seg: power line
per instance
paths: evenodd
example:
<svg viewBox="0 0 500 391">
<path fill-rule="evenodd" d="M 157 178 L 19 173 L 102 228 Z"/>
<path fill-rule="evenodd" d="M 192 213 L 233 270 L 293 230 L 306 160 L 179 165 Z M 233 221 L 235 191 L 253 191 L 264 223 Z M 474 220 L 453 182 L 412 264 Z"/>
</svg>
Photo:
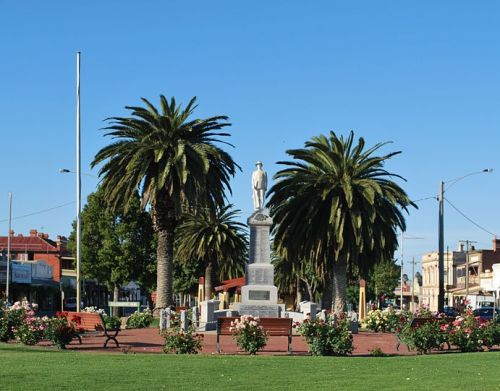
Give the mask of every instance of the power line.
<svg viewBox="0 0 500 391">
<path fill-rule="evenodd" d="M 444 198 L 448 204 L 454 208 L 457 212 L 474 225 L 478 228 L 487 233 L 493 236 L 498 236 L 480 225 L 466 215 L 460 210 L 452 203 L 446 198 Z"/>
<path fill-rule="evenodd" d="M 437 200 L 438 199 L 437 195 L 435 196 L 431 196 L 415 200 L 410 200 L 413 202 L 418 202 L 431 199 Z"/>
<path fill-rule="evenodd" d="M 17 216 L 12 218 L 12 220 L 15 220 L 40 214 L 44 213 L 57 209 L 70 205 L 74 204 L 75 202 L 76 201 L 71 201 L 73 202 L 70 202 L 53 207 L 34 212 L 28 214 Z M 0 222 L 6 222 L 10 219 L 2 219 L 4 220 L 0 220 Z"/>
</svg>

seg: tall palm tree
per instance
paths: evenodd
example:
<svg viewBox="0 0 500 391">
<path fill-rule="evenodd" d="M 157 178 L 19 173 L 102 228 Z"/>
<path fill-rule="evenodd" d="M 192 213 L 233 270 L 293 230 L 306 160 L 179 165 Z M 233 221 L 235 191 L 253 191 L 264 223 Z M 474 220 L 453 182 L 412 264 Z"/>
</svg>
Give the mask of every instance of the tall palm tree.
<svg viewBox="0 0 500 391">
<path fill-rule="evenodd" d="M 201 199 L 212 205 L 223 205 L 225 200 L 224 193 L 226 189 L 230 192 L 230 180 L 238 167 L 230 156 L 218 146 L 221 137 L 230 135 L 219 131 L 229 125 L 227 116 L 216 116 L 205 119 L 192 119 L 196 98 L 192 98 L 185 108 L 177 105 L 173 97 L 169 101 L 161 94 L 159 110 L 147 100 L 142 98 L 145 107 L 126 107 L 131 113 L 131 117 L 112 117 L 107 119 L 109 124 L 105 129 L 106 135 L 118 140 L 99 150 L 92 163 L 92 167 L 103 163 L 99 173 L 102 178 L 102 185 L 111 209 L 120 208 L 128 203 L 135 191 L 140 190 L 143 208 L 150 204 L 157 240 L 157 297 L 156 308 L 161 309 L 173 304 L 173 255 L 174 233 L 184 205 L 195 204 Z"/>
<path fill-rule="evenodd" d="M 277 248 L 285 248 L 291 257 L 307 259 L 314 263 L 325 262 L 332 282 L 332 308 L 337 313 L 345 311 L 348 266 L 355 265 L 362 271 L 366 271 L 376 260 L 390 258 L 397 246 L 397 228 L 405 229 L 405 220 L 401 210 L 408 211 L 408 206 L 413 205 L 404 191 L 392 178 L 404 179 L 398 175 L 390 173 L 383 168 L 386 161 L 400 152 L 379 156 L 373 154 L 387 143 L 379 143 L 366 150 L 364 138 L 360 138 L 355 146 L 352 130 L 348 137 L 338 136 L 333 132 L 313 138 L 305 144 L 305 148 L 286 151 L 295 161 L 277 162 L 287 167 L 275 174 L 276 182 L 270 191 L 269 205 L 275 224 L 273 231 Z"/>
<path fill-rule="evenodd" d="M 244 224 L 235 220 L 240 211 L 232 209 L 232 204 L 215 209 L 209 208 L 202 208 L 192 213 L 188 213 L 177 228 L 176 235 L 176 255 L 178 260 L 197 260 L 203 264 L 205 272 L 205 299 L 209 299 L 212 293 L 214 282 L 213 278 L 217 275 L 218 279 L 233 278 L 243 275 L 248 246 L 247 229 Z"/>
</svg>

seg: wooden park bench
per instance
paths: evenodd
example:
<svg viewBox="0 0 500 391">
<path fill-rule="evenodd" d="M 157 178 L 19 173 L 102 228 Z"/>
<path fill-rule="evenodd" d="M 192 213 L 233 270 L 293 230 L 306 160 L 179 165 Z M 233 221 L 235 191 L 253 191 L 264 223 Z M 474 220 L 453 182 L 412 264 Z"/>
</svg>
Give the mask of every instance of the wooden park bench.
<svg viewBox="0 0 500 391">
<path fill-rule="evenodd" d="M 118 348 L 119 344 L 116 338 L 121 328 L 111 329 L 106 328 L 104 320 L 101 314 L 97 313 L 75 312 L 61 312 L 60 315 L 65 316 L 69 325 L 74 324 L 77 333 L 75 338 L 78 338 L 80 344 L 82 344 L 81 334 L 88 332 L 103 332 L 106 337 L 103 347 L 106 348 L 109 341 L 113 340 Z"/>
<path fill-rule="evenodd" d="M 451 324 L 456 319 L 452 317 L 438 318 L 432 317 L 420 318 L 416 317 L 411 321 L 410 328 L 414 330 L 420 327 L 425 324 L 437 322 L 445 324 Z M 396 350 L 399 351 L 399 348 L 402 342 L 399 338 L 399 335 L 397 335 L 397 341 Z M 445 342 L 449 351 L 451 347 L 448 341 Z M 440 334 L 445 334 L 448 332 L 440 330 Z M 407 346 L 408 350 L 411 350 L 408 345 Z"/>
<path fill-rule="evenodd" d="M 287 351 L 290 355 L 292 351 L 291 343 L 292 343 L 292 318 L 260 318 L 259 324 L 269 336 L 286 336 L 288 342 Z M 217 353 L 220 353 L 220 335 L 232 335 L 232 332 L 230 331 L 231 323 L 238 319 L 237 317 L 221 317 L 217 319 L 217 330 L 216 349 Z"/>
</svg>

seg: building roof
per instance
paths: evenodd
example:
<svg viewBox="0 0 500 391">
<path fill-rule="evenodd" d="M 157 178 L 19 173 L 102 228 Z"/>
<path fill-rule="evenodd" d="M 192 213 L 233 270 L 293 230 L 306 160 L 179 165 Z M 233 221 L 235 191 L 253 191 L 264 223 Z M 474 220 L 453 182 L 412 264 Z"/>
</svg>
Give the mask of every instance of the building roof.
<svg viewBox="0 0 500 391">
<path fill-rule="evenodd" d="M 59 252 L 59 250 L 56 243 L 48 238 L 47 234 L 38 233 L 35 229 L 30 231 L 30 236 L 26 236 L 20 235 L 14 236 L 12 232 L 10 239 L 10 246 L 12 252 L 22 252 L 26 251 L 39 252 Z M 8 243 L 8 236 L 0 236 L 0 251 L 7 249 Z"/>
<path fill-rule="evenodd" d="M 220 286 L 214 287 L 215 291 L 219 292 L 222 291 L 226 292 L 230 289 L 235 288 L 240 288 L 246 284 L 246 280 L 244 276 L 242 277 L 236 278 L 228 280 L 222 281 Z"/>
</svg>

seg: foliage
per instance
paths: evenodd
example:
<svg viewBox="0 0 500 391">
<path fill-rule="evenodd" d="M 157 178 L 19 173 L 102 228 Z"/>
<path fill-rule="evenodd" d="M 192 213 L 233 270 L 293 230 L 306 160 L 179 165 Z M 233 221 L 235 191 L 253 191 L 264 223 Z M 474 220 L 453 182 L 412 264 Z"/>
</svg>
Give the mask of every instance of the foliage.
<svg viewBox="0 0 500 391">
<path fill-rule="evenodd" d="M 394 260 L 384 260 L 376 264 L 375 264 L 373 272 L 370 281 L 373 285 L 374 291 L 376 292 L 377 298 L 383 295 L 391 298 L 394 294 L 394 289 L 398 286 L 400 277 L 400 266 L 396 264 Z"/>
<path fill-rule="evenodd" d="M 266 346 L 267 342 L 268 336 L 262 326 L 260 326 L 258 317 L 253 317 L 250 315 L 242 315 L 239 319 L 235 319 L 231 324 L 230 330 L 232 333 L 233 338 L 236 342 L 237 346 L 244 350 L 252 355 Z"/>
<path fill-rule="evenodd" d="M 192 294 L 197 295 L 197 293 L 199 278 L 203 273 L 203 265 L 195 260 L 180 260 L 176 258 L 174 261 L 174 291 L 179 293 Z"/>
<path fill-rule="evenodd" d="M 121 321 L 119 317 L 115 316 L 113 316 L 103 315 L 103 319 L 106 329 L 113 330 L 120 329 L 121 327 Z"/>
<path fill-rule="evenodd" d="M 349 320 L 346 316 L 341 316 L 336 319 L 332 317 L 327 318 L 326 321 L 318 318 L 311 320 L 307 319 L 303 322 L 297 325 L 298 331 L 305 339 L 309 347 L 309 351 L 312 355 L 321 356 L 345 356 L 352 353 L 353 349 L 353 339 L 349 329 Z"/>
<path fill-rule="evenodd" d="M 410 315 L 403 311 L 398 311 L 391 307 L 389 307 L 383 310 L 377 309 L 373 309 L 369 311 L 364 321 L 365 327 L 373 331 L 378 332 L 378 331 L 385 332 L 395 332 L 401 323 L 405 323 Z"/>
<path fill-rule="evenodd" d="M 145 310 L 141 312 L 139 311 L 135 311 L 127 320 L 127 328 L 144 328 L 149 327 L 149 326 L 153 320 L 153 316 L 151 311 L 149 309 L 145 309 Z"/>
<path fill-rule="evenodd" d="M 172 97 L 169 102 L 164 95 L 160 95 L 160 111 L 144 98 L 142 100 L 146 107 L 125 107 L 131 111 L 131 117 L 113 117 L 108 119 L 109 126 L 105 127 L 106 135 L 117 140 L 98 151 L 92 163 L 92 167 L 101 164 L 102 185 L 108 205 L 112 210 L 121 210 L 139 190 L 142 203 L 142 207 L 151 206 L 154 228 L 157 234 L 157 308 L 165 308 L 173 303 L 173 248 L 175 237 L 175 228 L 178 223 L 184 206 L 189 205 L 223 205 L 225 200 L 225 190 L 231 190 L 229 181 L 238 167 L 228 153 L 218 147 L 221 138 L 230 135 L 220 130 L 230 125 L 226 116 L 217 116 L 205 119 L 192 119 L 196 104 L 196 98 L 191 99 L 184 109 Z"/>
<path fill-rule="evenodd" d="M 320 298 L 319 294 L 321 289 L 321 277 L 322 271 L 318 269 L 315 269 L 314 265 L 302 259 L 291 259 L 286 256 L 279 256 L 274 250 L 272 253 L 272 263 L 274 267 L 275 279 L 275 283 L 280 293 L 294 295 L 303 285 L 307 290 L 309 300 L 317 302 Z M 296 287 L 298 283 L 300 287 Z"/>
<path fill-rule="evenodd" d="M 370 351 L 371 356 L 374 357 L 386 357 L 387 355 L 387 354 L 383 352 L 383 351 L 380 347 L 376 347 Z"/>
<path fill-rule="evenodd" d="M 438 314 L 434 314 L 430 311 L 429 306 L 428 304 L 420 304 L 415 311 L 415 313 L 414 317 L 421 318 L 430 318 Z"/>
<path fill-rule="evenodd" d="M 193 330 L 183 331 L 179 329 L 172 329 L 167 331 L 162 334 L 165 339 L 164 351 L 165 353 L 186 354 L 197 354 L 202 348 L 203 335 L 194 332 Z"/>
<path fill-rule="evenodd" d="M 108 207 L 108 202 L 103 188 L 99 187 L 95 193 L 90 194 L 81 213 L 82 234 L 81 232 L 82 272 L 86 278 L 95 279 L 104 284 L 111 290 L 135 279 L 144 289 L 151 291 L 154 287 L 156 270 L 154 248 L 154 236 L 151 218 L 148 212 L 141 211 L 138 193 L 134 193 L 128 201 L 127 207 L 116 211 L 111 211 Z M 73 231 L 68 242 L 68 248 L 74 251 L 76 246 L 75 239 L 75 231 Z"/>
<path fill-rule="evenodd" d="M 46 325 L 47 318 L 40 318 L 35 315 L 37 304 L 31 304 L 25 300 L 21 302 L 15 302 L 11 307 L 2 309 L 3 315 L 0 319 L 0 340 L 4 342 L 14 339 L 26 345 L 33 345 L 37 343 L 42 339 Z"/>
<path fill-rule="evenodd" d="M 21 325 L 24 320 L 25 316 L 25 311 L 20 308 L 14 309 L 11 307 L 10 309 L 6 309 L 3 313 L 3 315 L 0 319 L 0 341 L 5 342 L 14 339 L 14 334 L 13 330 L 17 328 Z"/>
<path fill-rule="evenodd" d="M 173 312 L 171 314 L 170 328 L 160 334 L 165 338 L 164 353 L 187 354 L 197 354 L 202 348 L 203 335 L 195 332 L 195 329 L 192 325 L 188 327 L 187 331 L 181 330 L 180 314 Z"/>
<path fill-rule="evenodd" d="M 443 344 L 447 341 L 447 335 L 440 330 L 442 325 L 438 320 L 425 323 L 416 328 L 412 328 L 409 322 L 403 326 L 399 333 L 399 337 L 402 342 L 408 345 L 409 349 L 415 349 L 420 353 L 428 353 L 433 349 L 441 349 Z"/>
<path fill-rule="evenodd" d="M 106 315 L 106 313 L 104 309 L 98 309 L 97 307 L 93 306 L 88 306 L 90 307 L 85 307 L 82 311 L 82 312 L 91 313 L 98 313 L 102 315 Z"/>
<path fill-rule="evenodd" d="M 350 133 L 348 137 L 338 136 L 332 131 L 328 136 L 320 135 L 305 143 L 305 148 L 286 151 L 295 160 L 278 163 L 288 166 L 275 175 L 276 182 L 270 191 L 271 197 L 269 203 L 274 221 L 273 234 L 278 253 L 294 259 L 308 259 L 319 269 L 321 264 L 332 277 L 336 312 L 344 312 L 347 286 L 347 269 L 355 264 L 363 275 L 377 260 L 391 259 L 397 244 L 397 228 L 405 229 L 405 221 L 402 211 L 408 211 L 408 206 L 413 204 L 402 188 L 390 179 L 402 177 L 384 170 L 384 164 L 399 152 L 378 156 L 373 154 L 386 144 L 381 142 L 366 150 L 363 137 L 354 146 L 354 132 Z"/>
<path fill-rule="evenodd" d="M 483 321 L 478 317 L 474 317 L 473 310 L 469 307 L 463 315 L 456 318 L 451 325 L 443 325 L 442 329 L 449 333 L 449 341 L 452 345 L 456 346 L 463 352 L 469 352 L 481 350 L 481 346 L 485 344 L 483 339 L 485 336 L 494 338 L 493 329 L 488 329 L 488 324 L 491 322 Z M 484 330 L 487 329 L 490 335 L 485 335 Z M 486 344 L 489 344 L 493 341 L 487 339 Z"/>
<path fill-rule="evenodd" d="M 75 326 L 72 324 L 68 325 L 67 318 L 63 316 L 51 318 L 47 323 L 47 327 L 45 331 L 45 338 L 53 342 L 53 344 L 61 349 L 65 349 L 66 345 L 69 344 L 76 335 Z"/>
<path fill-rule="evenodd" d="M 240 210 L 234 210 L 232 205 L 227 205 L 213 210 L 207 207 L 196 209 L 183 215 L 182 222 L 176 229 L 176 259 L 186 262 L 194 260 L 202 264 L 205 271 L 205 294 L 210 297 L 213 286 L 212 278 L 216 273 L 219 280 L 238 277 L 243 275 L 248 246 L 247 231 L 246 225 L 236 220 Z"/>
</svg>

